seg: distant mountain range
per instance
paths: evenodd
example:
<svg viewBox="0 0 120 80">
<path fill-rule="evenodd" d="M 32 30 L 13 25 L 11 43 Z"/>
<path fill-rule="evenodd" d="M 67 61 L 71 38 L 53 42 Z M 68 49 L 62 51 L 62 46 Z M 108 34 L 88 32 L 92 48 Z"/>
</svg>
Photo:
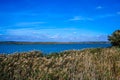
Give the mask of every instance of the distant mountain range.
<svg viewBox="0 0 120 80">
<path fill-rule="evenodd" d="M 24 42 L 18 41 L 0 41 L 0 44 L 109 44 L 111 43 L 106 41 L 102 41 L 96 42 L 97 41 L 85 42 L 26 42 L 22 41 Z"/>
</svg>

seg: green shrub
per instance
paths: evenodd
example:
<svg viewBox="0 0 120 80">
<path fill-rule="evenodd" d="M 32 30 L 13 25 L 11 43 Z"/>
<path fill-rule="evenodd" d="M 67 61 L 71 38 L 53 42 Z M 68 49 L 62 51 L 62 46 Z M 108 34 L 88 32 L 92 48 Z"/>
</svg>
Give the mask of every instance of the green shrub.
<svg viewBox="0 0 120 80">
<path fill-rule="evenodd" d="M 108 40 L 110 41 L 113 46 L 119 46 L 120 48 L 120 30 L 116 30 L 116 31 L 111 34 L 113 35 L 108 36 Z"/>
</svg>

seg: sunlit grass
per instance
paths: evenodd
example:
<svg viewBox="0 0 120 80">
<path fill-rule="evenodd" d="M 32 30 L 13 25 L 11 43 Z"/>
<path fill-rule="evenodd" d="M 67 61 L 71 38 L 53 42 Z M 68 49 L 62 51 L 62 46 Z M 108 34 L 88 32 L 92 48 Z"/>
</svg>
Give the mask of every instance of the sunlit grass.
<svg viewBox="0 0 120 80">
<path fill-rule="evenodd" d="M 43 55 L 41 52 L 35 51 L 25 53 L 21 53 L 8 55 L 0 55 L 0 79 L 3 80 L 119 80 L 120 78 L 120 48 L 113 47 L 111 48 L 103 48 L 87 49 L 78 51 L 74 50 L 62 52 L 60 53 L 56 53 L 48 55 Z"/>
</svg>

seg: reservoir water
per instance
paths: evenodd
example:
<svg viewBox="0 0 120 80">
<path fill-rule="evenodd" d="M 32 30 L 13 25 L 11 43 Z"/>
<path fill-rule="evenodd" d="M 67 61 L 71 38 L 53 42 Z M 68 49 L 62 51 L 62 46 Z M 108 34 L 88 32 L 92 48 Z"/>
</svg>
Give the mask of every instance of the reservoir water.
<svg viewBox="0 0 120 80">
<path fill-rule="evenodd" d="M 11 54 L 17 52 L 25 52 L 35 50 L 40 51 L 46 54 L 52 53 L 55 52 L 59 52 L 67 50 L 78 50 L 88 48 L 95 48 L 104 47 L 108 47 L 112 45 L 108 44 L 18 44 L 20 45 L 16 44 L 0 44 L 0 54 L 4 54 L 2 53 L 7 54 Z"/>
</svg>

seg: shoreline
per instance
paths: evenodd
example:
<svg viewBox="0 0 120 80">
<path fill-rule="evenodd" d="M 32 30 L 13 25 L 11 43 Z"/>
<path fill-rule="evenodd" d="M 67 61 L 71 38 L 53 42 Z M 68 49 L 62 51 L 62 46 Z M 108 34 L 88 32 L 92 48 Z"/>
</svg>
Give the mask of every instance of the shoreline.
<svg viewBox="0 0 120 80">
<path fill-rule="evenodd" d="M 88 41 L 84 42 L 26 42 L 22 41 L 24 42 L 18 41 L 0 41 L 0 44 L 110 44 L 110 42 L 106 41 L 98 41 L 100 42 L 95 41 L 87 42 Z"/>
</svg>

